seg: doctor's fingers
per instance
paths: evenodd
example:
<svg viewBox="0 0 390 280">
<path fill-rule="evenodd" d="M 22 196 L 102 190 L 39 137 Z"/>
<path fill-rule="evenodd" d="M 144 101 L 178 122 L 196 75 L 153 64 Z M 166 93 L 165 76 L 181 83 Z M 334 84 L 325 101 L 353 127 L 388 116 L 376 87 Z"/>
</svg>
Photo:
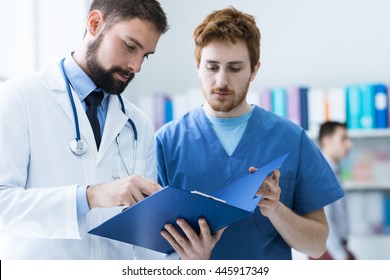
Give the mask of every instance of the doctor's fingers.
<svg viewBox="0 0 390 280">
<path fill-rule="evenodd" d="M 126 195 L 127 196 L 122 197 L 123 202 L 124 201 L 123 205 L 127 207 L 131 206 L 138 202 L 139 202 L 145 198 L 143 194 L 137 190 L 133 190 Z"/>
<path fill-rule="evenodd" d="M 128 180 L 129 187 L 135 188 L 139 190 L 145 196 L 151 195 L 162 188 L 158 183 L 138 175 L 133 175 L 125 178 L 123 178 Z"/>
<path fill-rule="evenodd" d="M 252 173 L 256 171 L 258 169 L 255 167 L 251 166 L 248 171 L 250 172 L 248 173 Z"/>
</svg>

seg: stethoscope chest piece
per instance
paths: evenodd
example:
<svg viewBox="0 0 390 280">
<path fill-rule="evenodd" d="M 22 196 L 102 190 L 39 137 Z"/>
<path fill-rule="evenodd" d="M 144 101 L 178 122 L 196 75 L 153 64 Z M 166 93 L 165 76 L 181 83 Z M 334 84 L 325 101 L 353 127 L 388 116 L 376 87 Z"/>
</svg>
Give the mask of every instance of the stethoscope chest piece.
<svg viewBox="0 0 390 280">
<path fill-rule="evenodd" d="M 86 143 L 82 140 L 73 139 L 70 144 L 70 148 L 71 150 L 74 154 L 79 156 L 84 154 L 88 151 Z"/>
</svg>

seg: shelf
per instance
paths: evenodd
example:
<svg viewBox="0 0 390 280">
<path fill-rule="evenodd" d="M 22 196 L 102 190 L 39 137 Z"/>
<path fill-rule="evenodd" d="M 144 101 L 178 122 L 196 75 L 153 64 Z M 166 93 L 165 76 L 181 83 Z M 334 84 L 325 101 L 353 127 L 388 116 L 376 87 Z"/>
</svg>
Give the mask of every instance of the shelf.
<svg viewBox="0 0 390 280">
<path fill-rule="evenodd" d="M 365 138 L 369 139 L 382 138 L 389 138 L 390 140 L 390 128 L 386 128 L 382 129 L 348 129 L 348 133 L 351 138 L 354 139 L 360 139 Z M 316 133 L 313 131 L 308 130 L 310 131 L 306 131 L 306 132 L 311 139 L 316 140 L 318 136 L 318 132 Z"/>
<path fill-rule="evenodd" d="M 389 138 L 390 140 L 390 129 L 386 128 L 388 129 L 349 129 L 348 131 L 351 138 Z"/>
<path fill-rule="evenodd" d="M 385 190 L 389 190 L 390 192 L 390 182 L 369 182 L 371 181 L 363 182 L 351 182 L 345 181 L 347 182 L 343 182 L 343 186 L 346 191 L 373 191 L 378 190 L 382 191 Z"/>
</svg>

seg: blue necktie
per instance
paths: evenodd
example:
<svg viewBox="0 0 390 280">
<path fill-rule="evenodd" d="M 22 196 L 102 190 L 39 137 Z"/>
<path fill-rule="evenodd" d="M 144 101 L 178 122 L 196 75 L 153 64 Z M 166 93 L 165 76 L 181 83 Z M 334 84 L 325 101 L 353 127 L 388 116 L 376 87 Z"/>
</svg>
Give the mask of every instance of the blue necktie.
<svg viewBox="0 0 390 280">
<path fill-rule="evenodd" d="M 87 106 L 86 113 L 87 116 L 90 122 L 94 135 L 97 147 L 97 149 L 99 149 L 101 141 L 100 123 L 99 122 L 97 114 L 97 108 L 100 104 L 103 98 L 103 92 L 101 91 L 92 91 L 84 100 Z"/>
</svg>

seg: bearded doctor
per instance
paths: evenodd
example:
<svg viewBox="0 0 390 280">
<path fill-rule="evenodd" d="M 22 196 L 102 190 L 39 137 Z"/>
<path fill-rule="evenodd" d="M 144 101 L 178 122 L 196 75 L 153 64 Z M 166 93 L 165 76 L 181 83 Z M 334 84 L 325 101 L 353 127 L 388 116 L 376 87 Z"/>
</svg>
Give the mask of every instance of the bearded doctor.
<svg viewBox="0 0 390 280">
<path fill-rule="evenodd" d="M 119 0 L 115 1 L 95 0 L 91 5 L 86 24 L 86 33 L 79 48 L 57 63 L 51 63 L 35 74 L 10 80 L 1 85 L 0 102 L 0 259 L 128 259 L 137 258 L 137 250 L 130 245 L 88 234 L 88 231 L 129 206 L 160 189 L 156 182 L 156 166 L 153 128 L 145 114 L 120 95 L 139 70 L 146 57 L 153 55 L 161 35 L 168 30 L 166 15 L 156 0 Z"/>
</svg>

